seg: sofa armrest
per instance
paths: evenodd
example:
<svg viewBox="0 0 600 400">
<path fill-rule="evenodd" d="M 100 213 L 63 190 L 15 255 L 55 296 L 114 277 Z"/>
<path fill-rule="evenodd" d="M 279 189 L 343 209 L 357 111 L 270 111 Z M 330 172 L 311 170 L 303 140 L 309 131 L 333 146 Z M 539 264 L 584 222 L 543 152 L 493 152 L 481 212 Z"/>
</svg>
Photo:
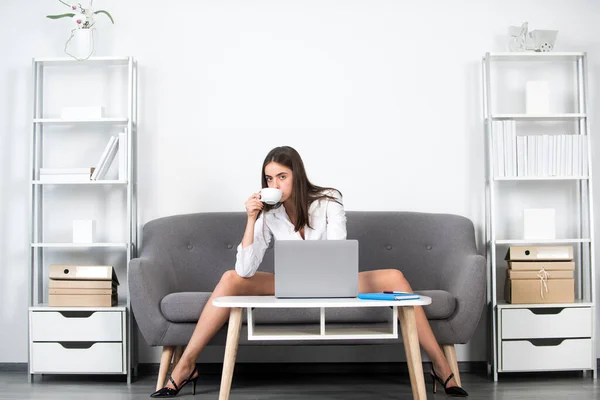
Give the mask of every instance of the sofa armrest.
<svg viewBox="0 0 600 400">
<path fill-rule="evenodd" d="M 141 332 L 148 344 L 152 346 L 162 345 L 162 340 L 168 328 L 169 323 L 162 314 L 160 307 L 161 300 L 168 294 L 175 290 L 174 284 L 169 275 L 169 270 L 154 260 L 149 258 L 137 258 L 131 260 L 129 264 L 128 284 L 132 311 Z"/>
<path fill-rule="evenodd" d="M 483 256 L 476 254 L 469 254 L 462 257 L 448 259 L 442 270 L 443 274 L 441 282 L 441 289 L 450 293 L 456 298 L 456 308 L 454 313 L 448 320 L 449 323 L 457 339 L 457 343 L 465 343 L 471 338 L 479 323 L 485 303 L 486 289 L 486 260 Z"/>
</svg>

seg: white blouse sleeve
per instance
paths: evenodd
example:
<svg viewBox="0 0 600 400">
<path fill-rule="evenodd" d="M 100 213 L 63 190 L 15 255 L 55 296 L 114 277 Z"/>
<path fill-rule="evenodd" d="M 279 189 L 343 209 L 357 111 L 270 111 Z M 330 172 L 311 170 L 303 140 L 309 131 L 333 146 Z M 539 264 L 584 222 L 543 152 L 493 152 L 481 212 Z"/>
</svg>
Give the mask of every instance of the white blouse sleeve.
<svg viewBox="0 0 600 400">
<path fill-rule="evenodd" d="M 326 208 L 326 236 L 328 240 L 346 240 L 347 236 L 346 223 L 346 216 L 341 196 L 339 192 L 333 190 L 330 194 L 337 199 L 339 203 L 332 200 L 328 200 Z"/>
<path fill-rule="evenodd" d="M 235 270 L 239 276 L 246 278 L 252 277 L 258 269 L 262 261 L 266 251 L 272 238 L 272 232 L 266 224 L 264 218 L 264 213 L 261 213 L 261 215 L 256 221 L 254 227 L 254 242 L 249 246 L 243 249 L 241 243 L 238 245 L 237 250 Z"/>
</svg>

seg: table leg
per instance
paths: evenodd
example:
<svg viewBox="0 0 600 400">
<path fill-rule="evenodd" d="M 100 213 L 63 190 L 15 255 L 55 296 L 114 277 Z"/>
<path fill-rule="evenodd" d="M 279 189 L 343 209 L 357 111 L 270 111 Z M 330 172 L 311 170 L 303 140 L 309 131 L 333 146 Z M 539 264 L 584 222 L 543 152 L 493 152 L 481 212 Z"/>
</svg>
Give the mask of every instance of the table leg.
<svg viewBox="0 0 600 400">
<path fill-rule="evenodd" d="M 242 308 L 232 308 L 230 314 L 224 359 L 221 383 L 219 396 L 219 400 L 228 400 L 231 388 L 232 379 L 235 363 L 239 340 L 242 318 Z"/>
<path fill-rule="evenodd" d="M 415 316 L 414 306 L 399 306 L 398 309 L 400 323 L 409 372 L 411 386 L 413 393 L 413 398 L 416 400 L 426 399 L 426 395 L 425 386 L 421 356 Z"/>
</svg>

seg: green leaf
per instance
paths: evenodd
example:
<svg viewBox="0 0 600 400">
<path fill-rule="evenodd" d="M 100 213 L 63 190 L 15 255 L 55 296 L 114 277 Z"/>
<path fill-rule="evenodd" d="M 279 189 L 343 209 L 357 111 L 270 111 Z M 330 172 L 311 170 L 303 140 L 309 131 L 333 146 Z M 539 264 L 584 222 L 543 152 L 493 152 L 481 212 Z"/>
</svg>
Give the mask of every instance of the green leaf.
<svg viewBox="0 0 600 400">
<path fill-rule="evenodd" d="M 76 14 L 72 13 L 65 13 L 67 14 L 53 15 L 48 15 L 45 17 L 52 19 L 58 19 L 68 17 L 72 17 Z"/>
<path fill-rule="evenodd" d="M 107 11 L 103 10 L 97 10 L 99 11 L 95 11 L 94 14 L 97 14 L 102 13 L 108 16 L 108 17 L 114 25 L 114 21 L 112 17 Z"/>
</svg>

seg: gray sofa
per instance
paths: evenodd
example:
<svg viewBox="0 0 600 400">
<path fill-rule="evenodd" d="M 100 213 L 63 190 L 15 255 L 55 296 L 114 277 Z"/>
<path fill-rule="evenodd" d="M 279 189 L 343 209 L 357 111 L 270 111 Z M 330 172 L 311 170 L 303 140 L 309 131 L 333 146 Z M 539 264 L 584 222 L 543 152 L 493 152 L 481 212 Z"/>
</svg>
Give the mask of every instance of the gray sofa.
<svg viewBox="0 0 600 400">
<path fill-rule="evenodd" d="M 456 215 L 407 212 L 351 212 L 347 213 L 348 239 L 359 239 L 360 270 L 396 268 L 402 271 L 416 292 L 432 297 L 432 304 L 424 308 L 436 336 L 457 374 L 454 344 L 467 343 L 478 326 L 485 300 L 485 259 L 477 253 L 473 225 L 469 219 Z M 241 240 L 246 222 L 246 214 L 241 212 L 204 213 L 170 216 L 145 223 L 139 258 L 132 260 L 129 267 L 129 286 L 132 310 L 139 328 L 146 341 L 153 346 L 163 346 L 162 371 L 170 362 L 172 353 L 187 344 L 205 303 L 224 272 L 234 267 L 237 246 Z M 319 320 L 318 310 L 306 310 L 284 311 L 270 309 L 257 314 L 256 323 L 273 324 L 305 324 Z M 326 319 L 340 324 L 385 323 L 389 313 L 383 309 L 341 309 Z M 273 272 L 272 243 L 259 270 Z M 214 338 L 211 344 L 225 344 L 226 332 L 226 326 Z M 239 345 L 248 344 L 243 329 Z"/>
</svg>

